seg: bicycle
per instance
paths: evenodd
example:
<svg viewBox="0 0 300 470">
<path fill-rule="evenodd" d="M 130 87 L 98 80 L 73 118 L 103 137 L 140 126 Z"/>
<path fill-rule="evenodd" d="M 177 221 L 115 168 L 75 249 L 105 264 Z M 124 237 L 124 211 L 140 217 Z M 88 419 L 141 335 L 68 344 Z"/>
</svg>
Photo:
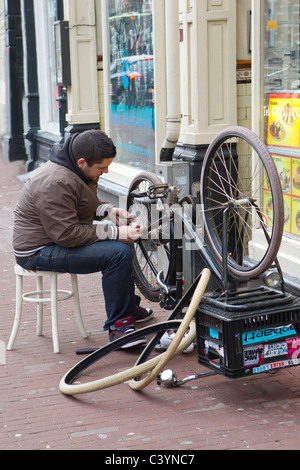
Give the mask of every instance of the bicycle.
<svg viewBox="0 0 300 470">
<path fill-rule="evenodd" d="M 128 192 L 127 208 L 134 216 L 136 221 L 145 231 L 146 235 L 133 245 L 133 274 L 136 285 L 144 296 L 154 302 L 160 301 L 162 306 L 169 309 L 175 308 L 166 322 L 155 324 L 132 333 L 130 337 L 150 334 L 154 335 L 132 368 L 120 374 L 116 374 L 87 384 L 72 385 L 75 379 L 85 370 L 104 356 L 117 349 L 130 338 L 123 338 L 96 350 L 90 351 L 90 355 L 71 369 L 61 380 L 60 389 L 63 393 L 72 395 L 107 387 L 128 380 L 131 388 L 141 390 L 156 377 L 170 358 L 184 350 L 195 338 L 195 328 L 192 319 L 208 284 L 211 272 L 215 275 L 220 285 L 219 297 L 230 295 L 239 283 L 255 279 L 275 264 L 281 278 L 282 274 L 276 257 L 281 243 L 284 221 L 284 206 L 280 180 L 274 163 L 266 147 L 252 131 L 239 127 L 230 127 L 217 135 L 208 148 L 202 165 L 199 201 L 202 207 L 190 196 L 180 199 L 177 188 L 164 184 L 155 174 L 144 172 L 133 179 Z M 182 260 L 183 250 L 182 238 L 175 236 L 183 228 L 189 240 L 201 255 L 207 267 L 183 294 Z M 165 332 L 171 329 L 177 330 L 173 343 L 166 352 L 149 361 L 149 356 Z M 197 211 L 201 212 L 202 227 L 197 227 Z M 140 380 L 140 375 L 150 371 L 149 376 Z M 182 320 L 178 320 L 187 306 L 188 310 Z M 256 254 L 255 247 L 260 244 L 260 250 Z"/>
<path fill-rule="evenodd" d="M 181 220 L 186 231 L 204 258 L 205 264 L 211 268 L 226 292 L 228 288 L 228 273 L 231 281 L 245 281 L 256 278 L 265 272 L 276 260 L 282 237 L 284 221 L 284 206 L 281 185 L 275 165 L 266 147 L 252 131 L 239 127 L 231 127 L 221 132 L 212 142 L 207 151 L 203 162 L 200 185 L 200 197 L 201 207 L 189 196 L 180 200 L 176 189 L 162 183 L 156 175 L 149 173 L 142 173 L 133 180 L 129 189 L 127 204 L 127 209 L 135 214 L 137 206 L 145 217 L 145 211 L 140 210 L 141 206 L 146 207 L 147 221 L 143 216 L 139 221 L 140 225 L 146 225 L 148 236 L 133 246 L 134 263 L 134 277 L 136 284 L 145 297 L 152 301 L 159 301 L 161 285 L 157 285 L 157 276 L 161 270 L 164 274 L 164 280 L 169 292 L 174 292 L 174 285 L 177 279 L 177 302 L 181 295 L 181 290 L 182 253 L 180 253 L 182 240 L 173 238 L 175 221 L 179 224 Z M 170 235 L 169 240 L 164 239 L 164 214 L 155 220 L 151 219 L 151 209 L 154 203 L 164 207 L 170 207 L 169 221 Z M 195 221 L 190 213 L 183 213 L 186 203 L 193 211 L 201 209 L 205 234 L 199 233 L 194 225 Z M 260 246 L 264 237 L 264 246 L 259 248 L 260 252 L 254 253 L 258 236 Z M 158 227 L 161 233 L 156 238 L 152 235 Z"/>
</svg>

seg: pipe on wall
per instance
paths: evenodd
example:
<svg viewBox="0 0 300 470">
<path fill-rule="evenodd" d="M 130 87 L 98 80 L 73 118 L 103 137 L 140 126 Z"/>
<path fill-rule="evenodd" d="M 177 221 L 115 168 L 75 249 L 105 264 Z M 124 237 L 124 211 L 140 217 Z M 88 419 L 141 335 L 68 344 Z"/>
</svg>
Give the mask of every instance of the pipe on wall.
<svg viewBox="0 0 300 470">
<path fill-rule="evenodd" d="M 179 0 L 165 0 L 166 26 L 166 48 L 167 92 L 167 106 L 166 129 L 166 134 L 160 154 L 160 162 L 172 161 L 172 157 L 180 135 L 181 120 L 180 99 L 180 68 L 179 15 Z"/>
</svg>

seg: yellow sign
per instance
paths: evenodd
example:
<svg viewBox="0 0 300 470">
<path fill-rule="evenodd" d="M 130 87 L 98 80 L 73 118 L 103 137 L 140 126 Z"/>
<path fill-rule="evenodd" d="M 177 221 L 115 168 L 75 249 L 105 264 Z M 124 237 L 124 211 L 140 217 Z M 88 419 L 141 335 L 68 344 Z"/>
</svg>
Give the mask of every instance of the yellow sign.
<svg viewBox="0 0 300 470">
<path fill-rule="evenodd" d="M 276 30 L 277 28 L 277 21 L 275 20 L 268 20 L 267 26 L 269 30 Z"/>
<path fill-rule="evenodd" d="M 267 145 L 290 148 L 299 148 L 300 144 L 300 94 L 296 93 L 274 93 L 269 95 L 269 104 L 267 108 L 265 108 L 265 113 L 267 116 Z"/>
</svg>

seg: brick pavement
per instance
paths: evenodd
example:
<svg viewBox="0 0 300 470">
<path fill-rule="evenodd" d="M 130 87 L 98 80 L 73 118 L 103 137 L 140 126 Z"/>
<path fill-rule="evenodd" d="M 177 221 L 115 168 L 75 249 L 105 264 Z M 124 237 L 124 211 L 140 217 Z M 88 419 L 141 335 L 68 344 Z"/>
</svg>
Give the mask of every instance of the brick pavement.
<svg viewBox="0 0 300 470">
<path fill-rule="evenodd" d="M 16 177 L 24 170 L 21 162 L 8 163 L 1 161 L 0 184 L 1 277 L 0 286 L 0 399 L 0 450 L 127 450 L 131 452 L 144 449 L 153 451 L 164 450 L 277 450 L 300 449 L 300 415 L 299 410 L 300 398 L 299 367 L 279 371 L 273 375 L 261 374 L 257 376 L 232 381 L 221 376 L 214 376 L 190 382 L 179 388 L 164 388 L 153 381 L 143 392 L 135 392 L 125 383 L 100 391 L 74 397 L 68 397 L 60 393 L 58 386 L 60 379 L 79 359 L 74 352 L 77 347 L 94 347 L 106 344 L 107 338 L 101 327 L 105 318 L 103 299 L 100 289 L 100 275 L 79 276 L 79 282 L 84 322 L 91 335 L 87 340 L 82 339 L 75 323 L 71 300 L 60 304 L 60 354 L 53 354 L 49 315 L 45 315 L 44 336 L 38 338 L 35 334 L 35 308 L 29 304 L 24 307 L 22 323 L 13 351 L 5 352 L 3 346 L 7 343 L 14 316 L 15 282 L 13 271 L 14 261 L 10 242 L 12 227 L 12 211 L 21 190 L 21 184 Z M 135 352 L 117 352 L 98 363 L 89 373 L 92 380 L 132 366 L 137 356 Z M 169 365 L 175 370 L 179 378 L 206 370 L 197 363 L 196 350 L 192 354 L 176 357 Z M 169 314 L 154 304 L 156 315 L 154 321 L 163 321 Z M 68 286 L 68 276 L 63 276 L 62 285 Z"/>
</svg>

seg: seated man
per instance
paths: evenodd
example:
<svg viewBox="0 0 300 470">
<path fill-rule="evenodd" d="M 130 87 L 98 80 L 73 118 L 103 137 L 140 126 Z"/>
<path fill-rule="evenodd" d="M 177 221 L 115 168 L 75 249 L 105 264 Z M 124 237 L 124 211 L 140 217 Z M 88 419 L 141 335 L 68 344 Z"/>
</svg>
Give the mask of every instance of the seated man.
<svg viewBox="0 0 300 470">
<path fill-rule="evenodd" d="M 25 269 L 54 271 L 78 274 L 87 274 L 101 271 L 107 318 L 103 329 L 109 331 L 109 340 L 112 341 L 134 330 L 135 322 L 148 321 L 153 315 L 152 310 L 139 307 L 139 299 L 134 292 L 134 283 L 131 276 L 132 266 L 132 254 L 130 245 L 143 235 L 140 228 L 128 225 L 132 220 L 128 212 L 99 200 L 97 194 L 97 184 L 100 176 L 107 172 L 116 154 L 115 145 L 105 133 L 97 130 L 91 130 L 69 137 L 63 145 L 54 146 L 49 159 L 26 183 L 14 212 L 13 248 L 17 263 Z M 144 338 L 127 344 L 123 347 L 131 347 L 146 343 Z M 109 218 L 109 223 L 94 224 L 95 219 L 101 220 Z"/>
</svg>

